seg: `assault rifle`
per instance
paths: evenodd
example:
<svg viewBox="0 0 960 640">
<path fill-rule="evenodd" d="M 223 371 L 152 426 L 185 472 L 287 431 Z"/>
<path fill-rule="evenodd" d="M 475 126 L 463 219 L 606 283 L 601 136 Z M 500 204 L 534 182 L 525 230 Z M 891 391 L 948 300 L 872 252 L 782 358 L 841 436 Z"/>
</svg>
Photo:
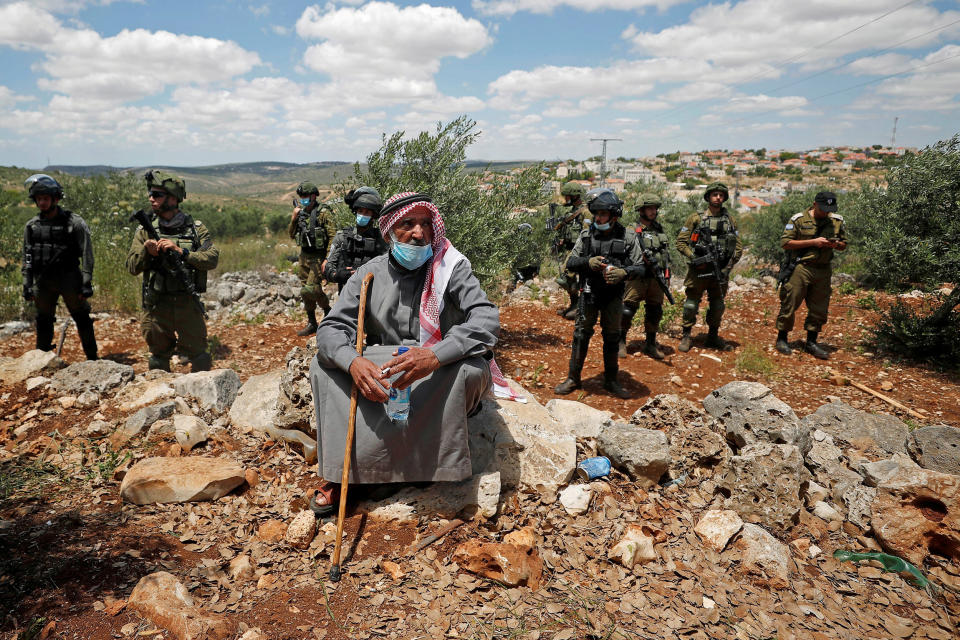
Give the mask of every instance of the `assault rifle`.
<svg viewBox="0 0 960 640">
<path fill-rule="evenodd" d="M 777 274 L 775 289 L 777 289 L 788 281 L 791 277 L 796 268 L 799 263 L 799 257 L 796 252 L 786 249 L 784 257 L 781 261 L 778 276 Z"/>
<path fill-rule="evenodd" d="M 299 231 L 304 243 L 304 248 L 312 251 L 316 249 L 315 242 L 315 238 L 314 234 L 310 233 L 309 226 L 309 214 L 318 204 L 314 203 L 303 208 L 295 197 L 293 203 L 294 207 L 300 207 L 300 211 L 297 216 L 298 231 Z"/>
<path fill-rule="evenodd" d="M 201 314 L 205 316 L 205 310 L 196 289 L 192 276 L 184 264 L 181 255 L 175 251 L 162 251 L 161 256 L 161 263 L 167 271 L 178 279 L 192 299 Z M 130 215 L 130 221 L 137 221 L 147 233 L 149 238 L 159 242 L 161 238 L 145 211 L 141 209 Z M 148 279 L 144 278 L 144 298 L 146 293 Z"/>
<path fill-rule="evenodd" d="M 644 262 L 652 272 L 654 278 L 658 285 L 662 289 L 670 304 L 676 304 L 669 287 L 669 267 L 665 269 L 661 268 L 656 260 L 638 238 L 637 243 L 641 251 L 642 258 Z"/>
<path fill-rule="evenodd" d="M 719 282 L 723 279 L 721 273 L 719 264 L 724 260 L 720 250 L 713 244 L 709 228 L 701 226 L 692 234 L 691 239 L 694 245 L 695 256 L 691 263 L 697 272 L 697 277 L 702 278 L 715 277 Z M 701 271 L 705 264 L 710 267 L 710 271 Z M 700 241 L 702 235 L 702 243 Z"/>
</svg>

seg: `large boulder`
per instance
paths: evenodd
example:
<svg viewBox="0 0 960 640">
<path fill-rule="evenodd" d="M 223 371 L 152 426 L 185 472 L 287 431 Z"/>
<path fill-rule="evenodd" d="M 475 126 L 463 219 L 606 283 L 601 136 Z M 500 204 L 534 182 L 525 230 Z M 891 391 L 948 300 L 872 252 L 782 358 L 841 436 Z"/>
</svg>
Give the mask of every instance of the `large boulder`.
<svg viewBox="0 0 960 640">
<path fill-rule="evenodd" d="M 597 441 L 599 453 L 609 458 L 613 466 L 623 470 L 642 487 L 649 487 L 657 483 L 670 466 L 670 448 L 667 435 L 662 431 L 641 428 L 633 425 L 621 423 L 609 423 L 602 428 Z"/>
<path fill-rule="evenodd" d="M 909 451 L 912 457 L 924 468 L 939 472 L 960 475 L 960 429 L 951 426 L 941 425 L 918 428 L 910 434 L 907 445 Z"/>
<path fill-rule="evenodd" d="M 693 473 L 698 477 L 711 474 L 724 465 L 730 451 L 726 443 L 723 430 L 714 419 L 692 402 L 671 394 L 661 394 L 649 400 L 631 416 L 630 422 L 641 427 L 665 431 L 670 444 L 670 477 L 676 478 Z"/>
<path fill-rule="evenodd" d="M 576 440 L 532 395 L 513 381 L 510 386 L 526 399 L 526 404 L 487 396 L 479 413 L 468 420 L 470 452 L 474 475 L 487 471 L 500 471 L 500 483 L 505 487 L 516 487 L 552 495 L 570 480 L 576 465 Z"/>
<path fill-rule="evenodd" d="M 252 429 L 258 431 L 263 431 L 274 425 L 277 403 L 280 393 L 281 371 L 273 371 L 264 374 L 250 377 L 241 387 L 230 409 L 229 415 L 232 423 L 242 429 Z"/>
<path fill-rule="evenodd" d="M 557 422 L 568 430 L 571 435 L 580 438 L 596 438 L 603 424 L 611 419 L 613 413 L 593 408 L 581 402 L 563 399 L 550 399 L 546 405 L 546 409 Z"/>
<path fill-rule="evenodd" d="M 124 477 L 120 490 L 123 499 L 136 504 L 171 503 L 216 500 L 245 482 L 244 467 L 230 459 L 192 456 L 188 457 L 156 457 L 144 459 L 133 466 Z"/>
<path fill-rule="evenodd" d="M 818 408 L 815 412 L 804 417 L 800 422 L 811 430 L 818 429 L 831 435 L 839 446 L 846 448 L 852 443 L 866 439 L 872 440 L 879 448 L 891 454 L 906 453 L 906 441 L 909 434 L 909 428 L 896 417 L 885 414 L 872 414 L 860 411 L 842 402 L 832 402 Z"/>
<path fill-rule="evenodd" d="M 192 373 L 181 376 L 173 381 L 174 388 L 179 396 L 193 397 L 203 409 L 222 412 L 232 405 L 241 386 L 239 378 L 233 369 L 218 369 L 210 371 Z"/>
<path fill-rule="evenodd" d="M 159 420 L 172 416 L 176 409 L 176 404 L 173 400 L 143 408 L 128 417 L 124 424 L 117 432 L 125 438 L 130 438 L 140 434 Z"/>
<path fill-rule="evenodd" d="M 782 588 L 788 586 L 790 559 L 788 548 L 763 528 L 754 524 L 745 523 L 733 545 L 741 554 L 740 571 L 775 588 Z"/>
<path fill-rule="evenodd" d="M 893 477 L 903 468 L 915 468 L 919 467 L 907 454 L 899 453 L 888 459 L 872 462 L 862 462 L 859 466 L 858 471 L 864 479 L 864 484 L 871 487 L 876 487 Z"/>
<path fill-rule="evenodd" d="M 168 572 L 162 571 L 142 577 L 131 593 L 126 607 L 149 620 L 157 627 L 168 630 L 177 640 L 223 640 L 235 637 L 235 624 L 225 617 L 203 611 L 196 603 L 186 587 Z"/>
<path fill-rule="evenodd" d="M 872 526 L 877 539 L 886 550 L 922 567 L 926 557 L 932 553 L 956 561 L 960 560 L 960 476 L 942 473 L 920 468 L 903 467 L 898 473 L 878 486 L 876 496 L 872 503 Z"/>
<path fill-rule="evenodd" d="M 43 351 L 34 349 L 17 358 L 5 357 L 0 359 L 0 384 L 11 385 L 19 383 L 29 378 L 41 376 L 50 376 L 60 369 L 66 366 L 66 362 L 59 358 L 53 351 Z"/>
<path fill-rule="evenodd" d="M 802 424 L 791 407 L 774 396 L 770 389 L 758 382 L 733 381 L 710 393 L 703 401 L 704 409 L 724 426 L 727 440 L 737 449 L 756 443 L 790 444 L 798 447 L 803 455 L 810 447 L 810 428 Z"/>
<path fill-rule="evenodd" d="M 731 457 L 725 472 L 717 486 L 726 497 L 725 508 L 734 510 L 746 521 L 783 529 L 793 525 L 802 507 L 801 492 L 810 475 L 804 464 L 798 448 L 792 445 L 762 443 L 748 446 L 741 451 L 739 455 Z"/>
<path fill-rule="evenodd" d="M 312 435 L 316 433 L 316 419 L 312 401 L 312 392 L 309 379 L 310 362 L 316 355 L 316 338 L 312 336 L 305 347 L 294 347 L 286 356 L 285 367 L 281 374 L 273 421 L 276 427 L 286 430 L 293 429 Z"/>
<path fill-rule="evenodd" d="M 833 438 L 824 432 L 818 430 L 813 432 L 811 449 L 806 453 L 806 464 L 813 474 L 813 478 L 818 484 L 827 488 L 836 504 L 840 504 L 845 494 L 851 489 L 861 484 L 863 479 L 860 474 L 852 470 L 847 466 L 844 454 L 834 443 Z"/>
<path fill-rule="evenodd" d="M 363 508 L 378 519 L 393 519 L 403 521 L 416 521 L 422 517 L 438 517 L 450 519 L 465 511 L 468 517 L 478 514 L 484 518 L 493 518 L 498 510 L 501 489 L 500 472 L 495 471 L 478 474 L 458 483 L 444 482 L 434 483 L 424 488 L 408 487 L 388 498 L 378 502 L 365 504 Z"/>
<path fill-rule="evenodd" d="M 135 373 L 131 366 L 107 360 L 97 360 L 95 361 L 85 361 L 72 364 L 58 372 L 54 375 L 51 384 L 53 391 L 61 395 L 78 395 L 87 391 L 93 391 L 102 395 L 115 390 L 122 385 L 126 384 L 133 380 Z"/>
</svg>

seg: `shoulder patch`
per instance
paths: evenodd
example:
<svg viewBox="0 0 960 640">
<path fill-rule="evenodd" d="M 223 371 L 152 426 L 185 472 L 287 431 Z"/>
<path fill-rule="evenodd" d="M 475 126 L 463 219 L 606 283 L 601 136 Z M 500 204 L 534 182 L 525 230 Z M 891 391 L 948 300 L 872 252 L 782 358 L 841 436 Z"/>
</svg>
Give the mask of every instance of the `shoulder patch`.
<svg viewBox="0 0 960 640">
<path fill-rule="evenodd" d="M 682 228 L 681 226 L 680 232 L 684 232 L 688 231 L 688 227 L 684 226 Z"/>
<path fill-rule="evenodd" d="M 842 222 L 844 221 L 843 217 L 840 214 L 836 213 L 829 213 L 829 216 L 834 219 L 838 220 Z"/>
<path fill-rule="evenodd" d="M 792 216 L 790 219 L 791 222 L 795 221 L 804 215 L 803 211 Z"/>
<path fill-rule="evenodd" d="M 794 224 L 792 223 L 787 223 L 785 227 L 785 230 L 790 230 L 794 229 Z"/>
<path fill-rule="evenodd" d="M 200 220 L 194 220 L 194 224 L 198 226 L 203 226 L 203 222 Z"/>
</svg>

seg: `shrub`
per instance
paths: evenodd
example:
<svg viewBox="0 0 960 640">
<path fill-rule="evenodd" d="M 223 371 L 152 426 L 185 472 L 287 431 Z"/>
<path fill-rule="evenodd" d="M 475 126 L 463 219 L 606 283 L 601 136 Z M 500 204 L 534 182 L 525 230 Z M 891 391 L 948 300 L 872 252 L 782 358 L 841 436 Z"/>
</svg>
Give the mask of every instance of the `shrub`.
<svg viewBox="0 0 960 640">
<path fill-rule="evenodd" d="M 960 364 L 960 313 L 957 309 L 960 304 L 960 285 L 948 296 L 939 296 L 937 304 L 924 307 L 916 311 L 899 301 L 883 314 L 873 331 L 873 339 L 879 348 L 913 360 L 936 363 L 956 369 Z"/>
</svg>

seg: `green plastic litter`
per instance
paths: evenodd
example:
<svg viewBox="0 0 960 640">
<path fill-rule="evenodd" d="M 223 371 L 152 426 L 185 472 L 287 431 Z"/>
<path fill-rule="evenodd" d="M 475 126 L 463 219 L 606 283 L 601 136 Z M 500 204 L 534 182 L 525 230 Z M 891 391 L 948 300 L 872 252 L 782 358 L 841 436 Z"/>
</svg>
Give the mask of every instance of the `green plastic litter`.
<svg viewBox="0 0 960 640">
<path fill-rule="evenodd" d="M 930 583 L 923 575 L 918 568 L 906 561 L 898 557 L 880 552 L 865 552 L 859 553 L 846 550 L 836 550 L 832 556 L 839 561 L 851 561 L 856 562 L 868 560 L 876 560 L 882 564 L 885 572 L 907 572 L 917 586 L 921 588 L 927 588 Z"/>
</svg>

